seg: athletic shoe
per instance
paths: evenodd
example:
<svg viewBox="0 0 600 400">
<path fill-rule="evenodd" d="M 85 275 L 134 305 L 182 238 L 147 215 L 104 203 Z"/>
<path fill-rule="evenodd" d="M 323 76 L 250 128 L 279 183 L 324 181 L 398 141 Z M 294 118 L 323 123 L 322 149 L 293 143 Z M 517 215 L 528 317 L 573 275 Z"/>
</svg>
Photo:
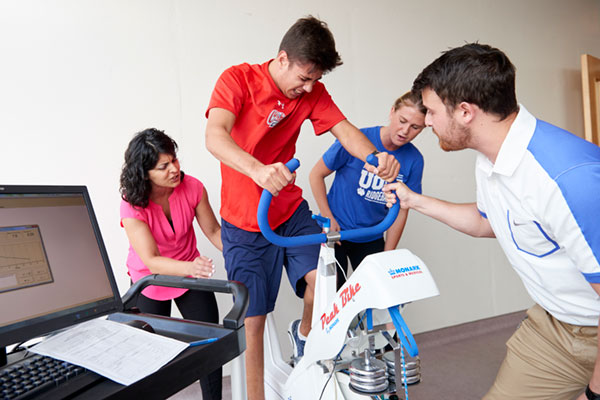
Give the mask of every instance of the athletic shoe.
<svg viewBox="0 0 600 400">
<path fill-rule="evenodd" d="M 293 360 L 296 364 L 302 357 L 304 353 L 305 340 L 303 340 L 299 337 L 299 333 L 300 319 L 291 322 L 288 329 L 288 334 L 292 343 L 293 349 Z"/>
</svg>

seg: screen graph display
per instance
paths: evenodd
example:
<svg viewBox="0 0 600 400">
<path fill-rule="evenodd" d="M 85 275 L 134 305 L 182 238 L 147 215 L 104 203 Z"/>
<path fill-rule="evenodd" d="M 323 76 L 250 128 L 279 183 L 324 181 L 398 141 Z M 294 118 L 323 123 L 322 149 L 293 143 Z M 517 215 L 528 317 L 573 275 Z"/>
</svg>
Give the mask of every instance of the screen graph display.
<svg viewBox="0 0 600 400">
<path fill-rule="evenodd" d="M 53 277 L 45 250 L 39 226 L 35 225 L 18 226 L 0 227 L 0 293 L 4 292 L 53 282 Z"/>
</svg>

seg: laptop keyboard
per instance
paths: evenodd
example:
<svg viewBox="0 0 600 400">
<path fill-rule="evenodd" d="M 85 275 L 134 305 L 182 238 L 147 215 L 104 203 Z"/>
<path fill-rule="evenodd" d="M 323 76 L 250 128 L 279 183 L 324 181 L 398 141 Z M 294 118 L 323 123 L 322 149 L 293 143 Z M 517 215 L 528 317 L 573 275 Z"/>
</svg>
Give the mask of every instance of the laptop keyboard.
<svg viewBox="0 0 600 400">
<path fill-rule="evenodd" d="M 0 371 L 0 400 L 17 400 L 30 399 L 39 396 L 52 390 L 62 385 L 76 381 L 82 381 L 82 376 L 92 376 L 100 378 L 100 376 L 82 367 L 48 357 L 38 355 L 34 355 L 9 365 Z M 88 385 L 91 379 L 85 379 Z"/>
</svg>

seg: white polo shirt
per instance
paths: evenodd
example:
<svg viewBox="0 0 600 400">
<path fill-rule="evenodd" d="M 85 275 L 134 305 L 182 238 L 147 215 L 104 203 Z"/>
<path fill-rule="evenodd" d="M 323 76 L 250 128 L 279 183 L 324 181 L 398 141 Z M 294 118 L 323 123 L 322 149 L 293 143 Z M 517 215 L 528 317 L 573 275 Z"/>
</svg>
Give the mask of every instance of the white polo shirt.
<svg viewBox="0 0 600 400">
<path fill-rule="evenodd" d="M 600 148 L 566 131 L 535 118 L 522 106 L 500 150 L 494 165 L 484 155 L 478 154 L 476 165 L 477 205 L 482 215 L 488 219 L 497 238 L 512 265 L 519 275 L 533 300 L 562 322 L 587 326 L 597 325 L 600 312 L 600 298 L 589 283 L 600 283 Z"/>
</svg>

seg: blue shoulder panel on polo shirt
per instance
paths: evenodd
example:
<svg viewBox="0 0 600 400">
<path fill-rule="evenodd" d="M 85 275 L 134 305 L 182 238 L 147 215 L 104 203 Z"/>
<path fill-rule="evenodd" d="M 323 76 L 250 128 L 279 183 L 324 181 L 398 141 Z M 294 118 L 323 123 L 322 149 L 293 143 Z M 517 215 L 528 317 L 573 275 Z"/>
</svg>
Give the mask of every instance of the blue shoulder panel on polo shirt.
<svg viewBox="0 0 600 400">
<path fill-rule="evenodd" d="M 588 282 L 591 283 L 600 283 L 600 273 L 593 273 L 589 274 L 583 273 L 583 275 Z"/>
<path fill-rule="evenodd" d="M 597 221 L 600 216 L 600 147 L 593 144 L 567 131 L 540 120 L 537 120 L 536 130 L 529 144 L 528 149 L 541 166 L 557 184 L 595 258 L 600 262 L 600 226 Z M 583 274 L 589 282 L 600 281 L 600 273 Z"/>
</svg>

